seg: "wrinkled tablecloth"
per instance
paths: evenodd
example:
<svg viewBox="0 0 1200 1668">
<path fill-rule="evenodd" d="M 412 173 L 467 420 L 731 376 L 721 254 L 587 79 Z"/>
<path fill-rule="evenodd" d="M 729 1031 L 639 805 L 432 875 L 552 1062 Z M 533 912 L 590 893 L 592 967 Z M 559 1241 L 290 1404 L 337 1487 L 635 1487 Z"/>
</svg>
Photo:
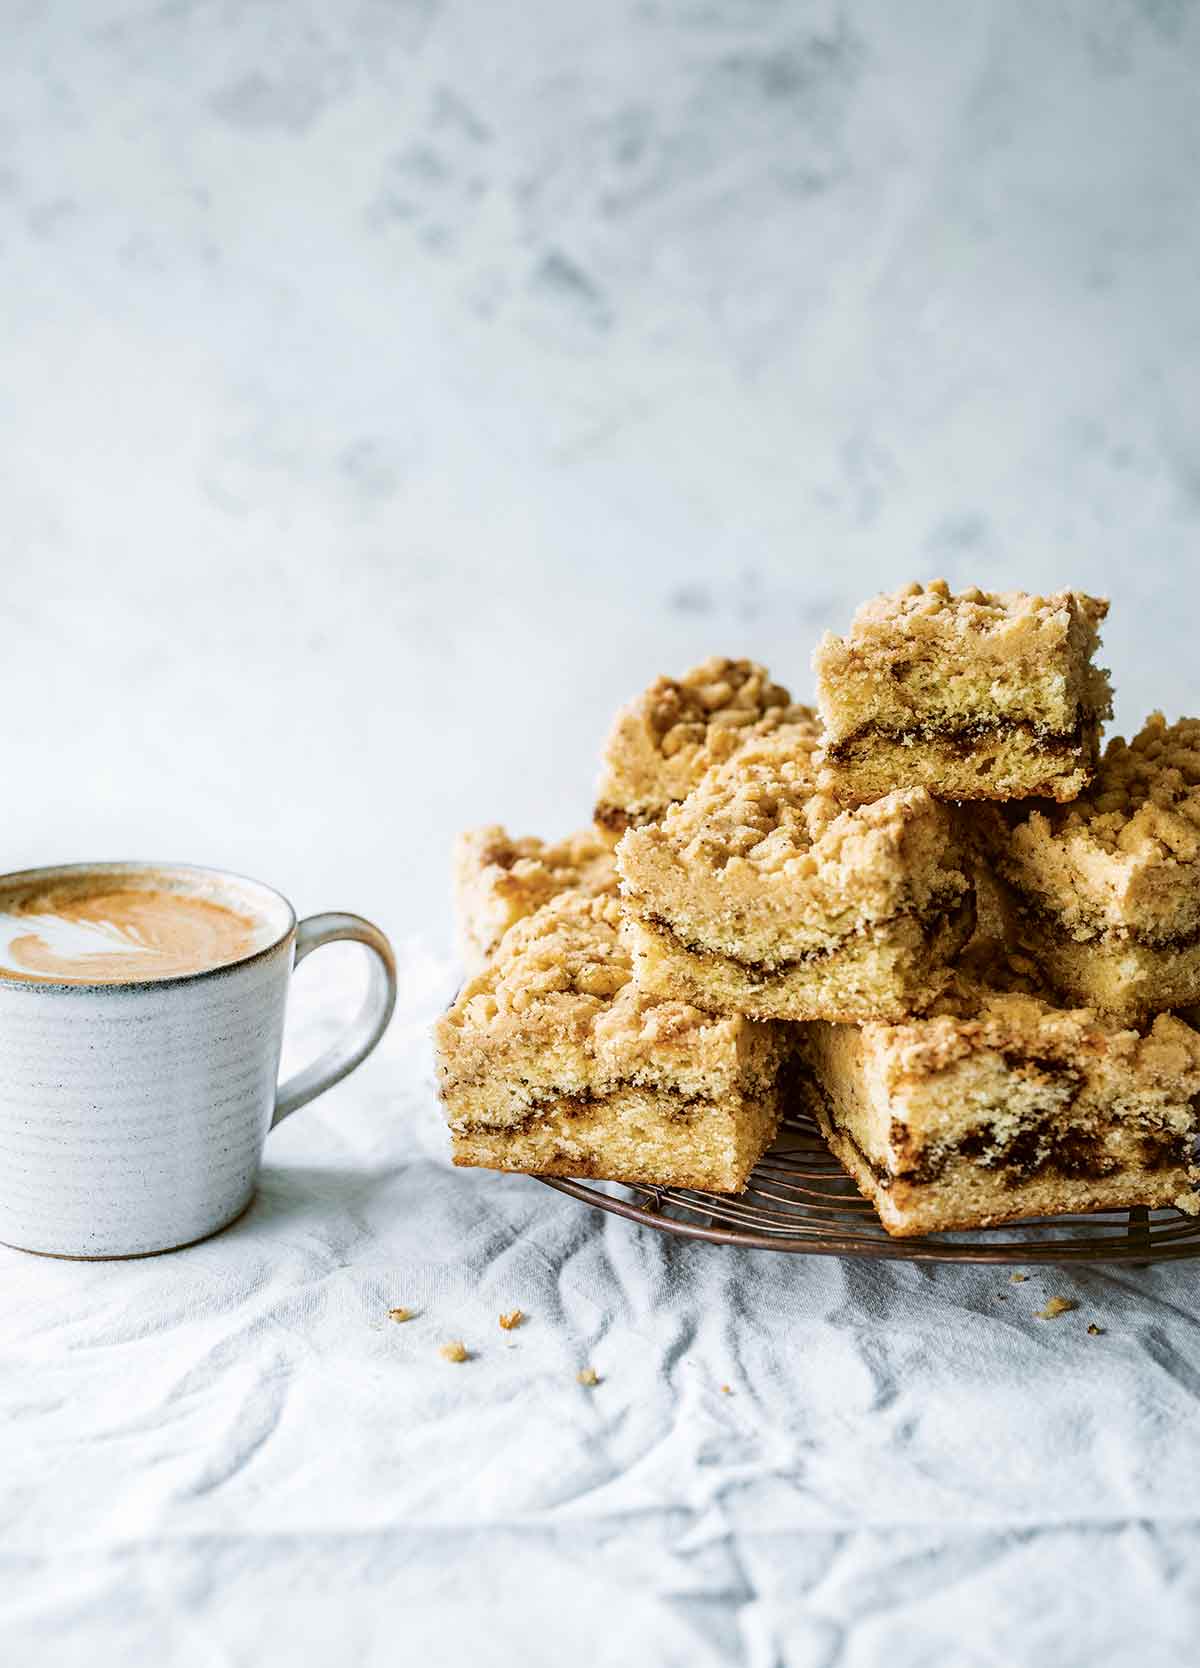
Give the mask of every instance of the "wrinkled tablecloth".
<svg viewBox="0 0 1200 1668">
<path fill-rule="evenodd" d="M 381 1050 L 358 1074 L 272 1135 L 257 1204 L 225 1235 L 167 1258 L 89 1265 L 1 1253 L 0 1470 L 4 1484 L 0 1630 L 5 1664 L 366 1664 L 814 1664 L 826 1667 L 1126 1663 L 1153 1646 L 1192 1660 L 1200 1574 L 1195 1507 L 1200 1444 L 1196 1269 L 1187 1265 L 1082 1272 L 933 1267 L 803 1258 L 683 1243 L 593 1211 L 528 1179 L 451 1169 L 433 1086 L 427 1024 L 453 982 L 450 967 L 418 940 L 403 947 L 399 1015 Z M 296 1058 L 325 1042 L 347 993 L 334 989 L 288 1044 Z M 1052 1294 L 1080 1304 L 1052 1322 L 1034 1316 Z M 463 1340 L 471 1359 L 455 1366 L 438 1353 L 449 1339 Z M 517 1306 L 528 1320 L 503 1332 L 497 1316 Z"/>
</svg>

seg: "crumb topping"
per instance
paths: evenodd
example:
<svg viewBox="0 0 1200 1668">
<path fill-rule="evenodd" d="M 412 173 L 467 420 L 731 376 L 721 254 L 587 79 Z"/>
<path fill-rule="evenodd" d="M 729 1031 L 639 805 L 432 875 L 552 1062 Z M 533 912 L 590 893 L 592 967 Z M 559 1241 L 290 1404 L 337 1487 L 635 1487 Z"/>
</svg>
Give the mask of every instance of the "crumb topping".
<svg viewBox="0 0 1200 1668">
<path fill-rule="evenodd" d="M 701 858 L 719 870 L 736 857 L 763 874 L 782 872 L 795 879 L 811 878 L 824 867 L 884 862 L 884 853 L 917 810 L 924 810 L 932 803 L 924 788 L 891 794 L 867 806 L 846 810 L 816 785 L 811 751 L 798 753 L 767 740 L 741 753 L 726 766 L 710 773 L 683 803 L 671 809 L 662 823 L 662 833 L 690 859 Z"/>
<path fill-rule="evenodd" d="M 552 844 L 534 837 L 512 838 L 501 825 L 488 825 L 459 835 L 454 860 L 455 894 L 464 958 L 472 971 L 487 958 L 510 927 L 565 890 L 575 887 L 595 896 L 616 890 L 616 878 L 611 847 L 589 829 Z"/>
<path fill-rule="evenodd" d="M 743 1033 L 759 1036 L 764 1046 L 773 1033 L 769 1027 L 750 1027 L 744 1019 L 715 1017 L 681 1000 L 644 995 L 634 984 L 631 955 L 619 933 L 623 912 L 615 896 L 592 897 L 577 891 L 566 893 L 512 928 L 483 972 L 465 987 L 441 1024 L 480 1031 L 515 1031 L 529 1027 L 535 1017 L 548 1017 L 615 1068 L 636 1070 L 638 1061 L 650 1062 L 669 1053 L 699 1059 L 706 1044 L 717 1050 L 733 1046 Z"/>
<path fill-rule="evenodd" d="M 943 578 L 926 584 L 911 583 L 894 592 L 875 597 L 859 607 L 852 622 L 852 633 L 862 627 L 936 620 L 940 628 L 950 627 L 966 635 L 1021 635 L 1047 629 L 1064 633 L 1077 611 L 1096 629 L 1106 616 L 1109 602 L 1080 592 L 1064 591 L 1044 596 L 1017 591 L 987 592 L 972 585 L 955 594 Z"/>
<path fill-rule="evenodd" d="M 896 1081 L 946 1070 L 975 1053 L 995 1052 L 1009 1059 L 1032 1059 L 1068 1067 L 1082 1059 L 1119 1061 L 1142 1089 L 1165 1089 L 1184 1101 L 1200 1092 L 1200 1032 L 1175 1015 L 1159 1014 L 1145 1032 L 1107 1020 L 1089 1008 L 1065 1009 L 1046 993 L 1032 961 L 1016 954 L 991 960 L 985 981 L 969 958 L 925 1015 L 890 1026 L 867 1021 L 864 1035 L 887 1044 Z"/>
<path fill-rule="evenodd" d="M 771 680 L 765 668 L 752 661 L 715 657 L 677 678 L 661 677 L 619 712 L 606 744 L 596 810 L 597 822 L 612 834 L 657 818 L 673 803 L 682 800 L 708 769 L 729 759 L 749 743 L 770 735 L 792 737 L 796 747 L 813 746 L 820 727 L 812 708 L 791 701 L 788 691 Z"/>
<path fill-rule="evenodd" d="M 779 750 L 768 743 L 745 750 L 731 764 L 709 773 L 685 801 L 671 809 L 664 820 L 663 832 L 691 856 L 702 856 L 720 868 L 736 855 L 763 869 L 773 869 L 804 855 L 797 873 L 813 873 L 816 865 L 809 853 L 813 844 L 839 813 L 833 799 L 817 791 L 810 750 L 797 753 Z"/>
<path fill-rule="evenodd" d="M 1082 831 L 1109 854 L 1156 855 L 1189 864 L 1200 856 L 1200 719 L 1184 718 L 1169 727 L 1162 712 L 1154 712 L 1131 743 L 1117 736 L 1107 744 L 1094 785 L 1081 799 L 1048 814 L 1056 833 Z"/>
<path fill-rule="evenodd" d="M 588 884 L 601 891 L 612 874 L 611 850 L 589 828 L 554 844 L 535 837 L 512 838 L 501 825 L 491 825 L 460 835 L 460 844 L 476 870 L 483 873 L 498 890 L 539 896 L 539 900 L 566 887 Z"/>
<path fill-rule="evenodd" d="M 551 998 L 571 999 L 600 1012 L 632 978 L 632 963 L 617 934 L 622 914 L 616 897 L 591 897 L 581 892 L 571 892 L 516 925 L 502 943 L 488 969 L 463 992 L 465 1013 L 472 1023 L 486 1025 L 503 1015 L 519 1014 Z"/>
<path fill-rule="evenodd" d="M 710 728 L 742 729 L 770 717 L 773 726 L 812 717 L 810 710 L 792 703 L 788 690 L 772 681 L 764 667 L 749 660 L 712 657 L 684 674 L 680 680 L 660 676 L 643 697 L 650 729 L 664 758 L 671 758 L 685 746 L 703 744 Z"/>
</svg>

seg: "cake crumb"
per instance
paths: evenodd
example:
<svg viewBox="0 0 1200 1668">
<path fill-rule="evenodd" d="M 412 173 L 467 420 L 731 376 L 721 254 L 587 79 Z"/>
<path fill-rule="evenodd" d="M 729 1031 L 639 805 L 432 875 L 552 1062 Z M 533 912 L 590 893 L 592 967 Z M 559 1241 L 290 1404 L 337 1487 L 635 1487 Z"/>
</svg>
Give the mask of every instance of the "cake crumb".
<svg viewBox="0 0 1200 1668">
<path fill-rule="evenodd" d="M 462 1340 L 451 1340 L 440 1346 L 439 1351 L 440 1356 L 445 1360 L 452 1363 L 463 1363 L 470 1359 L 469 1354 Z"/>
<path fill-rule="evenodd" d="M 720 1386 L 721 1394 L 730 1395 L 733 1393 L 730 1385 L 726 1383 Z"/>
<path fill-rule="evenodd" d="M 523 1312 L 519 1307 L 499 1315 L 499 1325 L 502 1330 L 511 1331 L 521 1326 L 526 1318 Z"/>
<path fill-rule="evenodd" d="M 1089 1323 L 1086 1330 L 1089 1335 L 1096 1336 L 1103 1335 L 1104 1330 L 1095 1323 Z"/>
<path fill-rule="evenodd" d="M 1066 1312 L 1076 1309 L 1078 1305 L 1076 1301 L 1055 1296 L 1048 1299 L 1045 1308 L 1040 1311 L 1035 1311 L 1035 1318 L 1052 1319 Z"/>
<path fill-rule="evenodd" d="M 388 1309 L 388 1318 L 399 1323 L 407 1322 L 413 1318 L 415 1312 L 408 1308 L 403 1306 Z"/>
<path fill-rule="evenodd" d="M 1010 1283 L 1020 1283 L 1025 1282 L 1029 1277 L 1023 1273 L 1014 1273 L 1009 1276 Z"/>
<path fill-rule="evenodd" d="M 596 1368 L 588 1366 L 580 1370 L 577 1375 L 577 1383 L 587 1387 L 595 1387 L 600 1381 Z"/>
</svg>

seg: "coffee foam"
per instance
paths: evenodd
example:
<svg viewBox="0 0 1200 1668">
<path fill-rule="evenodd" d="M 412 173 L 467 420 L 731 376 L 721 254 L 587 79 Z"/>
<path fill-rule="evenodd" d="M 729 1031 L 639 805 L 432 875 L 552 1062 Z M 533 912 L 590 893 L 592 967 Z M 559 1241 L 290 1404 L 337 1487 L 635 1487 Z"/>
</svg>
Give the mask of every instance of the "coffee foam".
<svg viewBox="0 0 1200 1668">
<path fill-rule="evenodd" d="M 213 884 L 155 871 L 82 872 L 64 879 L 0 896 L 0 977 L 25 981 L 90 984 L 143 982 L 189 975 L 238 961 L 267 947 L 280 936 L 280 923 L 243 896 L 213 896 Z"/>
</svg>

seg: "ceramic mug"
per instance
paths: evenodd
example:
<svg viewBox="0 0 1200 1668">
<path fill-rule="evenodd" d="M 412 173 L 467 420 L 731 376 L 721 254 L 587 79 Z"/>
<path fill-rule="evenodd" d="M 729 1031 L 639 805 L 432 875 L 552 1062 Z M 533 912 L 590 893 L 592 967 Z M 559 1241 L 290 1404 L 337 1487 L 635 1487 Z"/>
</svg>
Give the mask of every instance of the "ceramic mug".
<svg viewBox="0 0 1200 1668">
<path fill-rule="evenodd" d="M 140 1256 L 182 1247 L 212 1235 L 235 1220 L 252 1202 L 267 1131 L 348 1074 L 373 1050 L 390 1022 L 397 990 L 391 945 L 380 929 L 356 915 L 329 912 L 297 921 L 292 905 L 273 888 L 220 871 L 179 864 L 79 864 L 0 876 L 0 893 L 32 883 L 52 885 L 80 876 L 169 876 L 178 886 L 234 896 L 259 915 L 270 931 L 267 947 L 229 964 L 186 975 L 124 983 L 79 984 L 0 978 L 0 1242 L 28 1251 L 84 1259 Z M 282 1085 L 276 1085 L 292 968 L 323 944 L 345 940 L 360 942 L 370 951 L 370 983 L 362 1009 L 338 1043 Z"/>
</svg>

